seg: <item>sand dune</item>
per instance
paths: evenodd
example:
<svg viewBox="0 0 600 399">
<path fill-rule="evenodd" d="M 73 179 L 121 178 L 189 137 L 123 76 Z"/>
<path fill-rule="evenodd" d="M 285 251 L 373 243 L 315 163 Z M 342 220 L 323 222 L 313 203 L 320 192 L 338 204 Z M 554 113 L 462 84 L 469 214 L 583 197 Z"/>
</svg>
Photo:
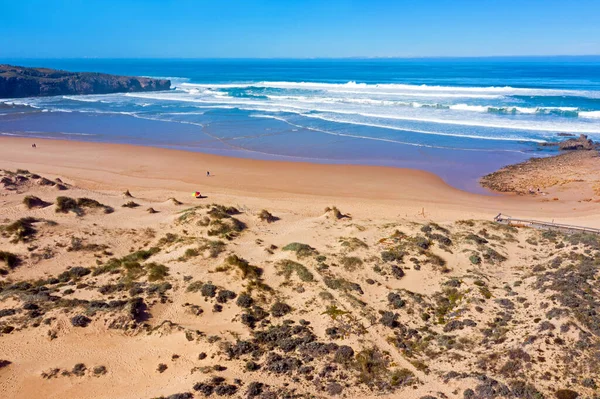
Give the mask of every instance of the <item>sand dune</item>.
<svg viewBox="0 0 600 399">
<path fill-rule="evenodd" d="M 385 398 L 558 398 L 592 397 L 600 371 L 596 360 L 600 345 L 597 262 L 600 257 L 600 239 L 596 236 L 572 235 L 503 226 L 490 222 L 497 212 L 597 227 L 598 202 L 581 202 L 577 192 L 565 192 L 557 202 L 534 196 L 484 196 L 458 191 L 429 173 L 389 168 L 254 161 L 160 149 L 118 145 L 36 140 L 37 149 L 31 148 L 31 140 L 1 138 L 0 143 L 0 295 L 0 396 L 10 398 L 200 398 L 207 397 L 306 398 L 310 397 Z M 270 223 L 259 216 L 265 208 L 277 218 Z M 208 198 L 191 197 L 196 189 Z"/>
</svg>

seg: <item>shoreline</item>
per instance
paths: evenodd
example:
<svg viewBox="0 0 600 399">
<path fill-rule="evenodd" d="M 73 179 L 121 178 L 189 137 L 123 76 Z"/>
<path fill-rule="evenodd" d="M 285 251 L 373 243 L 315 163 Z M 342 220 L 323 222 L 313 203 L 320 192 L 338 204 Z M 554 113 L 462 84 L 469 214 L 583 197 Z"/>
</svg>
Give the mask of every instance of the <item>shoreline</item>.
<svg viewBox="0 0 600 399">
<path fill-rule="evenodd" d="M 167 190 L 189 194 L 195 191 L 208 195 L 208 199 L 251 200 L 256 204 L 267 198 L 283 206 L 290 202 L 320 210 L 327 206 L 337 204 L 369 216 L 383 212 L 402 217 L 424 214 L 424 218 L 441 218 L 448 220 L 476 218 L 489 220 L 501 212 L 516 216 L 558 220 L 592 227 L 600 221 L 600 206 L 593 202 L 582 202 L 578 192 L 564 192 L 557 202 L 508 194 L 492 195 L 473 194 L 451 187 L 439 177 L 431 173 L 417 170 L 377 166 L 317 164 L 298 162 L 255 160 L 152 147 L 59 140 L 36 140 L 37 149 L 31 148 L 31 139 L 1 137 L 0 142 L 0 167 L 6 169 L 28 169 L 36 173 L 47 173 L 72 180 L 76 185 L 89 189 L 123 191 L 127 189 L 149 192 Z M 211 172 L 211 178 L 206 177 L 206 170 Z"/>
</svg>

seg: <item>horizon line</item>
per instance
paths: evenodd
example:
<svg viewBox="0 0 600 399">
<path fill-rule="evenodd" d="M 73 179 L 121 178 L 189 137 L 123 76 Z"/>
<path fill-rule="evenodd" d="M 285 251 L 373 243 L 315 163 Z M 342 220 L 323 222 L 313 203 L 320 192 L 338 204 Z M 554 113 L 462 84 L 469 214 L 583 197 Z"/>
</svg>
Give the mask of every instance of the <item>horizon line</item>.
<svg viewBox="0 0 600 399">
<path fill-rule="evenodd" d="M 152 57 L 148 56 L 132 57 L 106 57 L 86 56 L 64 57 L 0 57 L 0 60 L 102 60 L 419 60 L 460 59 L 517 59 L 564 58 L 589 58 L 600 57 L 600 54 L 581 54 L 575 55 L 553 54 L 547 55 L 496 55 L 474 56 L 359 56 L 337 57 Z"/>
</svg>

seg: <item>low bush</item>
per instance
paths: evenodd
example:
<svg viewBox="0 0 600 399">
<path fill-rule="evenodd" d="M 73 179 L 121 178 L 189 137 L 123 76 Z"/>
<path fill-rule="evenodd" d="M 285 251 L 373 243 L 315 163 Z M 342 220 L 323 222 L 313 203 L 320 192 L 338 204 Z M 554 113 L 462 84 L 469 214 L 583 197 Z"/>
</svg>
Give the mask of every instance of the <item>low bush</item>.
<svg viewBox="0 0 600 399">
<path fill-rule="evenodd" d="M 381 256 L 382 261 L 387 262 L 402 262 L 404 257 L 406 253 L 398 248 L 391 248 L 393 249 L 386 250 L 381 252 L 380 256 Z"/>
<path fill-rule="evenodd" d="M 39 220 L 35 218 L 31 217 L 26 217 L 18 220 L 6 226 L 2 227 L 3 231 L 13 236 L 13 243 L 22 242 L 28 242 L 32 240 L 34 236 L 37 231 L 33 225 L 33 223 L 39 222 Z"/>
<path fill-rule="evenodd" d="M 76 315 L 70 319 L 72 325 L 76 327 L 87 327 L 91 321 L 91 319 L 83 315 Z"/>
<path fill-rule="evenodd" d="M 133 201 L 128 201 L 128 202 L 122 205 L 122 207 L 129 208 L 135 208 L 140 206 L 139 204 Z"/>
<path fill-rule="evenodd" d="M 58 213 L 64 213 L 73 212 L 79 216 L 83 215 L 83 211 L 79 207 L 76 200 L 72 198 L 63 196 L 56 197 L 56 207 L 55 211 Z"/>
<path fill-rule="evenodd" d="M 354 271 L 363 265 L 363 262 L 360 258 L 356 257 L 349 257 L 345 256 L 341 258 L 341 263 L 345 270 L 350 271 L 350 272 Z"/>
<path fill-rule="evenodd" d="M 78 198 L 77 201 L 77 206 L 81 208 L 96 208 L 103 209 L 104 213 L 108 214 L 114 212 L 114 209 L 111 207 L 103 204 L 95 200 L 88 198 L 82 197 L 84 198 Z"/>
<path fill-rule="evenodd" d="M 268 211 L 264 209 L 259 213 L 258 217 L 261 221 L 265 221 L 269 223 L 275 222 L 275 221 L 279 220 L 279 218 L 273 215 Z"/>
<path fill-rule="evenodd" d="M 28 209 L 37 208 L 44 208 L 50 205 L 51 205 L 51 203 L 44 201 L 38 197 L 29 195 L 25 197 L 24 196 L 23 203 Z"/>
<path fill-rule="evenodd" d="M 210 236 L 219 236 L 224 238 L 228 240 L 231 240 L 238 236 L 240 232 L 246 229 L 246 225 L 238 219 L 230 217 L 226 219 L 217 219 L 210 222 L 210 228 L 207 233 Z"/>
<path fill-rule="evenodd" d="M 270 310 L 273 317 L 282 317 L 291 312 L 292 308 L 288 305 L 282 302 L 278 301 L 272 305 Z"/>
<path fill-rule="evenodd" d="M 282 260 L 277 263 L 276 266 L 278 270 L 278 275 L 283 275 L 288 281 L 291 277 L 292 273 L 295 272 L 300 280 L 306 282 L 310 282 L 314 281 L 314 277 L 312 273 L 303 265 L 299 263 L 289 260 Z"/>
<path fill-rule="evenodd" d="M 215 258 L 221 253 L 225 250 L 226 245 L 223 241 L 217 240 L 206 240 L 199 246 L 198 250 L 203 251 L 208 251 L 210 257 Z"/>
<path fill-rule="evenodd" d="M 0 261 L 4 262 L 8 268 L 12 269 L 19 265 L 20 261 L 20 258 L 16 255 L 12 253 L 5 251 L 0 251 Z"/>
<path fill-rule="evenodd" d="M 145 269 L 147 270 L 148 274 L 148 281 L 152 282 L 164 279 L 168 274 L 169 269 L 167 266 L 153 262 L 152 262 L 145 265 Z"/>
<path fill-rule="evenodd" d="M 260 268 L 249 264 L 249 262 L 243 259 L 234 254 L 227 257 L 225 261 L 226 264 L 232 266 L 236 267 L 241 273 L 242 279 L 257 279 L 261 277 L 263 270 Z"/>
<path fill-rule="evenodd" d="M 315 249 L 310 246 L 306 244 L 295 242 L 288 244 L 282 248 L 282 250 L 287 251 L 291 251 L 295 252 L 297 257 L 300 258 L 310 256 L 316 253 Z"/>
</svg>

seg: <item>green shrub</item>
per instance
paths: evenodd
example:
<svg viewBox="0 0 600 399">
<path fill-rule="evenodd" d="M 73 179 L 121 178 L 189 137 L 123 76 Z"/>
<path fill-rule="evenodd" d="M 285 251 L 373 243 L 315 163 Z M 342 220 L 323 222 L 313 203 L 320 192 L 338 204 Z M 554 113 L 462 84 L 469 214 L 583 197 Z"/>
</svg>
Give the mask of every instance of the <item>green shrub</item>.
<svg viewBox="0 0 600 399">
<path fill-rule="evenodd" d="M 355 271 L 355 270 L 363 265 L 363 261 L 360 258 L 356 257 L 348 257 L 344 256 L 341 260 L 341 263 L 345 270 L 350 271 Z"/>
<path fill-rule="evenodd" d="M 413 372 L 407 369 L 398 369 L 391 373 L 391 380 L 390 382 L 392 386 L 404 386 L 412 383 L 416 380 Z"/>
<path fill-rule="evenodd" d="M 162 280 L 168 275 L 169 267 L 153 262 L 144 265 L 148 273 L 148 281 L 153 282 L 158 280 Z"/>
<path fill-rule="evenodd" d="M 353 251 L 359 249 L 366 249 L 369 247 L 366 243 L 359 239 L 355 237 L 351 237 L 349 238 L 343 239 L 341 245 L 347 249 L 349 251 Z"/>
<path fill-rule="evenodd" d="M 278 271 L 277 275 L 283 275 L 288 281 L 291 277 L 292 273 L 295 272 L 300 280 L 306 282 L 310 282 L 314 281 L 314 276 L 306 267 L 299 263 L 289 260 L 280 260 L 276 265 Z"/>
<path fill-rule="evenodd" d="M 13 242 L 28 242 L 32 240 L 37 231 L 32 224 L 40 221 L 36 218 L 30 217 L 26 217 L 18 220 L 2 228 L 3 231 L 10 234 L 14 236 Z"/>
<path fill-rule="evenodd" d="M 225 261 L 228 265 L 237 267 L 240 271 L 243 279 L 258 279 L 261 277 L 263 270 L 258 267 L 250 265 L 249 262 L 242 258 L 241 258 L 234 254 L 227 257 Z"/>
<path fill-rule="evenodd" d="M 477 253 L 473 253 L 469 258 L 472 264 L 478 265 L 481 264 L 481 258 Z"/>
<path fill-rule="evenodd" d="M 210 222 L 210 228 L 207 233 L 210 236 L 220 236 L 228 240 L 231 240 L 239 235 L 246 227 L 244 223 L 237 219 L 232 217 L 227 218 L 229 219 L 217 219 Z"/>
<path fill-rule="evenodd" d="M 45 201 L 44 201 L 38 197 L 29 195 L 25 197 L 24 196 L 23 203 L 28 209 L 37 208 L 42 208 L 46 207 L 50 205 L 51 204 Z"/>
<path fill-rule="evenodd" d="M 380 255 L 382 260 L 385 262 L 402 262 L 404 257 L 406 253 L 398 248 L 394 248 L 388 250 L 382 251 Z"/>
<path fill-rule="evenodd" d="M 77 201 L 77 206 L 81 208 L 100 208 L 104 210 L 104 213 L 108 214 L 114 212 L 114 209 L 111 207 L 103 204 L 95 200 L 88 198 L 82 197 L 84 198 L 78 198 Z"/>
<path fill-rule="evenodd" d="M 121 259 L 122 262 L 135 261 L 143 261 L 148 259 L 155 254 L 159 252 L 160 252 L 160 248 L 156 247 L 151 247 L 150 249 L 146 250 L 140 250 L 127 255 Z"/>
<path fill-rule="evenodd" d="M 225 250 L 226 244 L 223 242 L 219 240 L 206 240 L 199 246 L 198 250 L 200 251 L 204 251 L 208 250 L 209 254 L 210 257 L 215 258 L 221 253 Z"/>
<path fill-rule="evenodd" d="M 58 213 L 64 213 L 73 212 L 79 216 L 83 215 L 83 211 L 79 207 L 76 200 L 72 198 L 63 196 L 56 197 L 56 207 L 55 211 Z"/>
<path fill-rule="evenodd" d="M 371 384 L 375 381 L 378 380 L 388 373 L 387 367 L 388 363 L 383 354 L 376 348 L 372 348 L 368 349 L 365 349 L 358 353 L 355 358 L 355 367 L 359 373 L 359 380 L 364 383 Z"/>
<path fill-rule="evenodd" d="M 157 245 L 161 246 L 174 243 L 178 240 L 178 236 L 176 234 L 170 233 L 166 233 L 164 237 L 163 237 L 159 240 Z"/>
<path fill-rule="evenodd" d="M 184 258 L 189 258 L 198 256 L 200 253 L 198 249 L 194 248 L 188 248 L 184 253 Z"/>
<path fill-rule="evenodd" d="M 210 209 L 207 213 L 214 219 L 224 219 L 231 218 L 232 215 L 236 215 L 240 213 L 235 207 L 228 207 L 221 205 L 213 204 Z"/>
<path fill-rule="evenodd" d="M 295 242 L 288 244 L 282 248 L 282 250 L 287 251 L 291 251 L 295 252 L 297 257 L 299 258 L 306 257 L 312 255 L 316 253 L 315 249 L 310 246 L 306 244 Z"/>
<path fill-rule="evenodd" d="M 201 281 L 196 281 L 189 284 L 186 290 L 187 292 L 191 292 L 195 293 L 201 290 L 204 283 Z"/>
</svg>

